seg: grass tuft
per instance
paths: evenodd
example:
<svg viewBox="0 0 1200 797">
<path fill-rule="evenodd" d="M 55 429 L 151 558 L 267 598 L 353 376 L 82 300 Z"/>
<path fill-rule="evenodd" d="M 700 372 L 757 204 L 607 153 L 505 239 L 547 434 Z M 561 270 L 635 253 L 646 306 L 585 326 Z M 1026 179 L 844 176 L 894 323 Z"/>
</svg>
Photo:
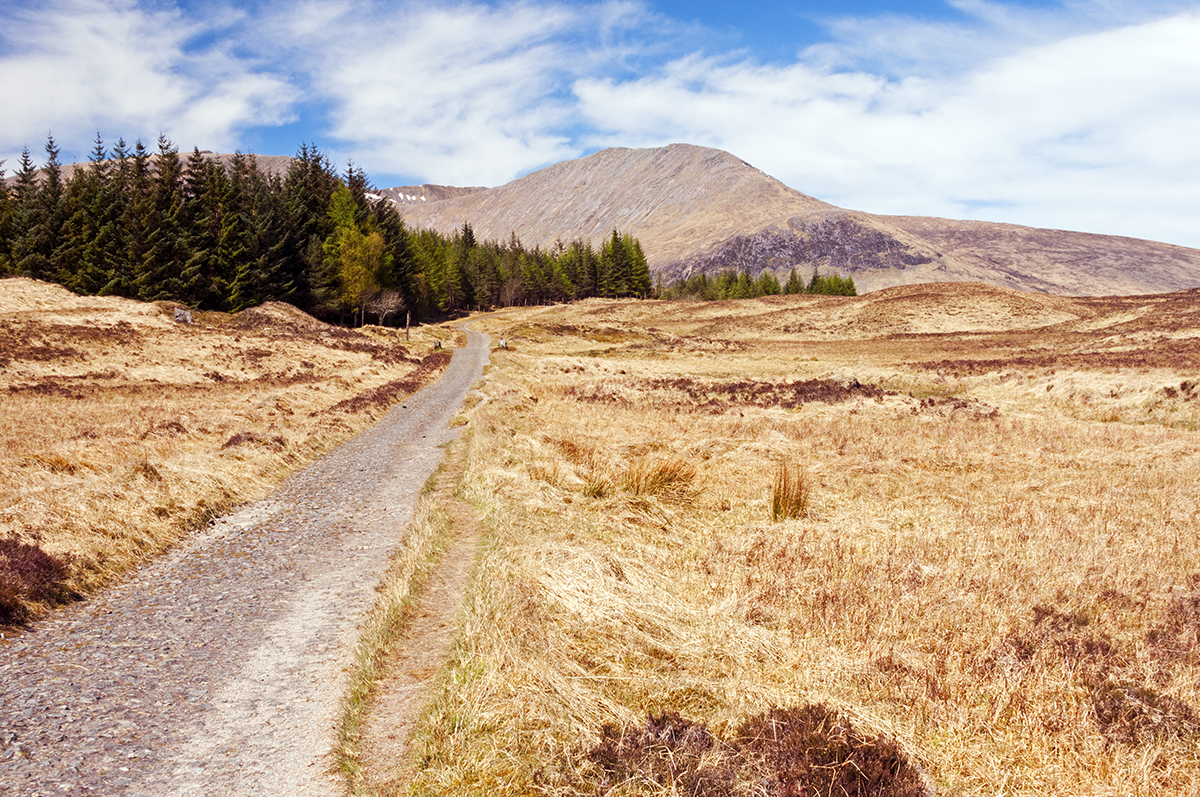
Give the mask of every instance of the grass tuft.
<svg viewBox="0 0 1200 797">
<path fill-rule="evenodd" d="M 694 465 L 688 461 L 678 457 L 648 456 L 639 458 L 630 464 L 620 480 L 620 487 L 635 496 L 650 495 L 682 499 L 693 493 L 697 482 L 698 472 Z"/>
<path fill-rule="evenodd" d="M 801 467 L 789 462 L 779 464 L 776 473 L 772 497 L 771 514 L 773 522 L 804 517 L 808 515 L 811 494 L 807 476 Z"/>
</svg>

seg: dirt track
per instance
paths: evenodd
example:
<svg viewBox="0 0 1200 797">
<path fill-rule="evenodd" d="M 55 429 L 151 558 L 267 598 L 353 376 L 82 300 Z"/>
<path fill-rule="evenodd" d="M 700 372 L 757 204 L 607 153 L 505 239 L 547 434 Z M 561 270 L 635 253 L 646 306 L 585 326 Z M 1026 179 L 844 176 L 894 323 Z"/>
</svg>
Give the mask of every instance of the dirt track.
<svg viewBox="0 0 1200 797">
<path fill-rule="evenodd" d="M 268 498 L 219 521 L 125 583 L 37 625 L 0 649 L 0 794 L 317 795 L 339 793 L 328 755 L 345 669 L 351 662 L 357 621 L 373 600 L 375 586 L 410 516 L 419 490 L 442 456 L 440 445 L 453 436 L 447 425 L 487 360 L 487 336 L 472 331 L 441 380 L 404 401 L 380 422 L 291 479 Z"/>
</svg>

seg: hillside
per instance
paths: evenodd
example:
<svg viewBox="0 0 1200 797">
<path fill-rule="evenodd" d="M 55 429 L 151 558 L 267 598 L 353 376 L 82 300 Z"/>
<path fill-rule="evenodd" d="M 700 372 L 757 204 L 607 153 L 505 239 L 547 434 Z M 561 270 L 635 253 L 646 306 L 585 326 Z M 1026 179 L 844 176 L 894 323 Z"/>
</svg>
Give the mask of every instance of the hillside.
<svg viewBox="0 0 1200 797">
<path fill-rule="evenodd" d="M 838 208 L 796 191 L 726 151 L 676 143 L 659 149 L 608 149 L 580 159 L 557 164 L 496 188 L 467 190 L 458 196 L 405 203 L 399 208 L 408 223 L 450 233 L 469 222 L 480 239 L 504 239 L 514 233 L 527 245 L 552 246 L 557 239 L 589 238 L 597 241 L 616 228 L 639 238 L 654 272 L 667 279 L 734 268 L 757 274 L 767 267 L 784 277 L 793 265 L 807 275 L 813 267 L 852 275 L 861 291 L 915 283 L 979 281 L 1020 290 L 1069 295 L 1125 295 L 1169 292 L 1200 286 L 1200 250 L 1134 239 L 982 222 L 876 215 Z"/>
<path fill-rule="evenodd" d="M 195 312 L 192 324 L 175 321 L 176 303 L 148 303 L 117 297 L 78 296 L 59 286 L 24 278 L 0 278 L 0 630 L 112 580 L 239 503 L 259 497 L 289 473 L 369 425 L 390 406 L 436 375 L 449 357 L 434 348 L 434 329 L 419 326 L 407 342 L 391 330 L 353 331 L 323 323 L 290 305 L 273 301 L 236 313 Z"/>
</svg>

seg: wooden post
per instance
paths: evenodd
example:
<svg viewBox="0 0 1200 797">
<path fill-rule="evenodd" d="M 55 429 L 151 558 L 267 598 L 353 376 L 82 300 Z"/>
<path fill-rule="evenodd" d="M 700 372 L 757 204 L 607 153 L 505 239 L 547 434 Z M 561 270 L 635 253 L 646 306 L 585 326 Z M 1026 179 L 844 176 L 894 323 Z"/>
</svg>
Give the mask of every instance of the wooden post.
<svg viewBox="0 0 1200 797">
<path fill-rule="evenodd" d="M 406 325 L 405 329 L 406 335 L 406 341 L 410 340 L 409 339 L 409 331 L 411 319 L 411 310 L 406 311 Z"/>
</svg>

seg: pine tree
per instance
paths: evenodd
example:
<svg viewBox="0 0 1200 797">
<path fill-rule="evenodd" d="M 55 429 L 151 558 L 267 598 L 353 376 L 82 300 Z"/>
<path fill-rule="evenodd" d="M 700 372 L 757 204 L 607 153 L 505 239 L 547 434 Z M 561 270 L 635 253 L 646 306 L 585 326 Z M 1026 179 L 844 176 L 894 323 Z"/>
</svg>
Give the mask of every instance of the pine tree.
<svg viewBox="0 0 1200 797">
<path fill-rule="evenodd" d="M 417 303 L 414 279 L 416 270 L 415 258 L 409 242 L 409 233 L 394 204 L 388 201 L 382 205 L 377 216 L 376 227 L 383 237 L 391 259 L 389 269 L 380 279 L 381 286 L 386 289 L 399 291 L 405 308 L 412 309 Z"/>
<path fill-rule="evenodd" d="M 58 160 L 58 150 L 53 138 L 49 135 L 46 147 L 48 158 L 40 180 L 28 148 L 23 149 L 20 165 L 13 188 L 8 245 L 9 270 L 14 273 L 41 279 L 55 279 L 55 251 L 62 243 L 63 216 L 65 211 L 64 192 Z"/>
<path fill-rule="evenodd" d="M 22 152 L 19 169 L 12 189 L 11 234 L 9 240 L 10 271 L 15 274 L 31 275 L 29 266 L 36 263 L 37 254 L 36 250 L 37 220 L 39 211 L 37 173 L 27 146 Z"/>
<path fill-rule="evenodd" d="M 801 294 L 805 292 L 805 286 L 803 280 L 799 277 L 795 267 L 792 267 L 783 292 L 790 295 L 795 294 Z"/>
<path fill-rule="evenodd" d="M 39 258 L 44 265 L 41 273 L 34 276 L 62 283 L 69 277 L 69 261 L 62 256 L 64 249 L 64 225 L 67 214 L 65 191 L 59 159 L 59 150 L 52 135 L 48 135 L 46 144 L 47 160 L 42 170 L 43 178 L 38 194 L 39 214 L 39 233 L 37 243 Z"/>
<path fill-rule="evenodd" d="M 139 297 L 144 301 L 167 299 L 183 300 L 184 296 L 183 271 L 190 257 L 188 250 L 187 218 L 184 207 L 184 187 L 182 166 L 177 150 L 169 140 L 160 135 L 149 201 L 145 214 L 139 221 L 143 225 L 147 248 L 140 263 L 135 263 L 135 282 Z"/>
<path fill-rule="evenodd" d="M 629 253 L 624 244 L 618 231 L 614 228 L 611 238 L 602 248 L 598 270 L 598 292 L 604 296 L 625 296 L 630 294 L 631 288 L 632 265 Z"/>
<path fill-rule="evenodd" d="M 122 247 L 113 256 L 110 280 L 99 292 L 104 295 L 118 295 L 133 298 L 138 296 L 138 276 L 150 250 L 150 235 L 152 230 L 154 205 L 152 171 L 149 152 L 139 139 L 134 146 L 133 151 L 118 161 L 117 179 L 110 184 L 114 193 L 120 194 L 121 214 L 119 225 Z M 123 150 L 123 142 L 117 143 Z"/>
<path fill-rule="evenodd" d="M 11 274 L 11 262 L 9 246 L 9 240 L 12 234 L 13 216 L 13 208 L 9 190 L 5 181 L 4 161 L 0 159 L 0 275 Z"/>
<path fill-rule="evenodd" d="M 271 300 L 294 301 L 302 295 L 305 286 L 296 284 L 295 279 L 304 277 L 305 269 L 297 267 L 299 229 L 288 209 L 281 181 L 278 177 L 267 177 L 256 169 L 248 175 L 244 188 L 246 194 L 251 233 L 247 256 L 240 266 L 230 288 L 230 300 L 233 310 L 242 309 Z"/>
<path fill-rule="evenodd" d="M 220 238 L 220 190 L 218 183 L 223 182 L 223 169 L 207 160 L 196 146 L 188 158 L 183 177 L 184 210 L 183 215 L 183 228 L 187 236 L 186 245 L 188 256 L 180 275 L 180 301 L 195 307 L 212 308 L 217 307 L 216 266 L 216 252 Z"/>
<path fill-rule="evenodd" d="M 106 222 L 110 213 L 107 203 L 107 184 L 109 177 L 108 153 L 98 133 L 87 168 L 77 169 L 67 184 L 67 203 L 69 214 L 64 226 L 64 243 L 61 257 L 72 264 L 70 277 L 64 284 L 70 289 L 83 294 L 98 293 L 110 281 L 105 246 Z"/>
<path fill-rule="evenodd" d="M 747 272 L 743 271 L 738 274 L 730 298 L 742 299 L 752 298 L 753 294 L 752 284 Z"/>
<path fill-rule="evenodd" d="M 250 216 L 250 194 L 255 168 L 243 153 L 236 151 L 227 175 L 223 169 L 216 170 L 213 175 L 219 206 L 219 229 L 217 245 L 213 253 L 213 287 L 216 309 L 233 309 L 231 287 L 237 275 L 253 257 L 253 232 Z"/>
<path fill-rule="evenodd" d="M 503 282 L 499 268 L 500 258 L 495 245 L 479 246 L 472 250 L 469 257 L 468 270 L 475 282 L 473 289 L 476 303 L 483 309 L 491 308 L 500 303 Z"/>
<path fill-rule="evenodd" d="M 324 314 L 336 312 L 342 308 L 343 287 L 341 283 L 340 260 L 342 238 L 351 235 L 362 235 L 357 219 L 357 206 L 348 187 L 342 185 L 334 192 L 327 212 L 332 225 L 332 232 L 323 243 L 323 269 L 312 279 L 315 307 Z"/>
<path fill-rule="evenodd" d="M 631 294 L 644 298 L 650 294 L 653 284 L 651 275 L 645 255 L 638 240 L 627 234 L 621 239 L 626 250 L 630 265 L 630 280 L 629 289 Z"/>
<path fill-rule="evenodd" d="M 768 270 L 764 270 L 760 275 L 758 279 L 754 281 L 752 292 L 754 296 L 760 296 L 777 295 L 782 291 L 778 280 L 773 273 Z"/>
<path fill-rule="evenodd" d="M 578 288 L 579 296 L 588 297 L 601 295 L 599 276 L 599 259 L 589 242 L 575 241 L 571 247 L 579 253 L 580 261 L 580 277 L 574 281 Z"/>
<path fill-rule="evenodd" d="M 372 187 L 365 173 L 360 167 L 356 167 L 352 162 L 348 162 L 344 183 L 354 202 L 356 209 L 356 222 L 362 230 L 369 226 L 369 219 L 371 215 L 371 203 L 367 195 Z"/>
<path fill-rule="evenodd" d="M 326 278 L 324 243 L 334 229 L 329 213 L 333 195 L 340 183 L 327 158 L 314 147 L 303 144 L 290 165 L 283 181 L 284 202 L 288 223 L 293 231 L 294 254 L 289 261 L 288 283 L 290 287 L 287 294 L 296 305 L 317 313 L 324 300 L 318 294 L 325 296 L 323 282 Z"/>
<path fill-rule="evenodd" d="M 102 181 L 99 199 L 100 206 L 94 213 L 98 227 L 97 239 L 92 249 L 95 259 L 95 269 L 92 274 L 97 284 L 88 290 L 103 295 L 132 295 L 132 275 L 128 259 L 128 232 L 126 228 L 126 207 L 129 202 L 129 189 L 132 179 L 133 169 L 130 150 L 123 138 L 119 138 L 112 148 L 109 166 Z"/>
<path fill-rule="evenodd" d="M 560 259 L 550 258 L 549 264 L 551 269 L 549 284 L 549 298 L 555 301 L 566 302 L 575 298 L 576 290 L 570 278 L 561 265 Z"/>
</svg>

